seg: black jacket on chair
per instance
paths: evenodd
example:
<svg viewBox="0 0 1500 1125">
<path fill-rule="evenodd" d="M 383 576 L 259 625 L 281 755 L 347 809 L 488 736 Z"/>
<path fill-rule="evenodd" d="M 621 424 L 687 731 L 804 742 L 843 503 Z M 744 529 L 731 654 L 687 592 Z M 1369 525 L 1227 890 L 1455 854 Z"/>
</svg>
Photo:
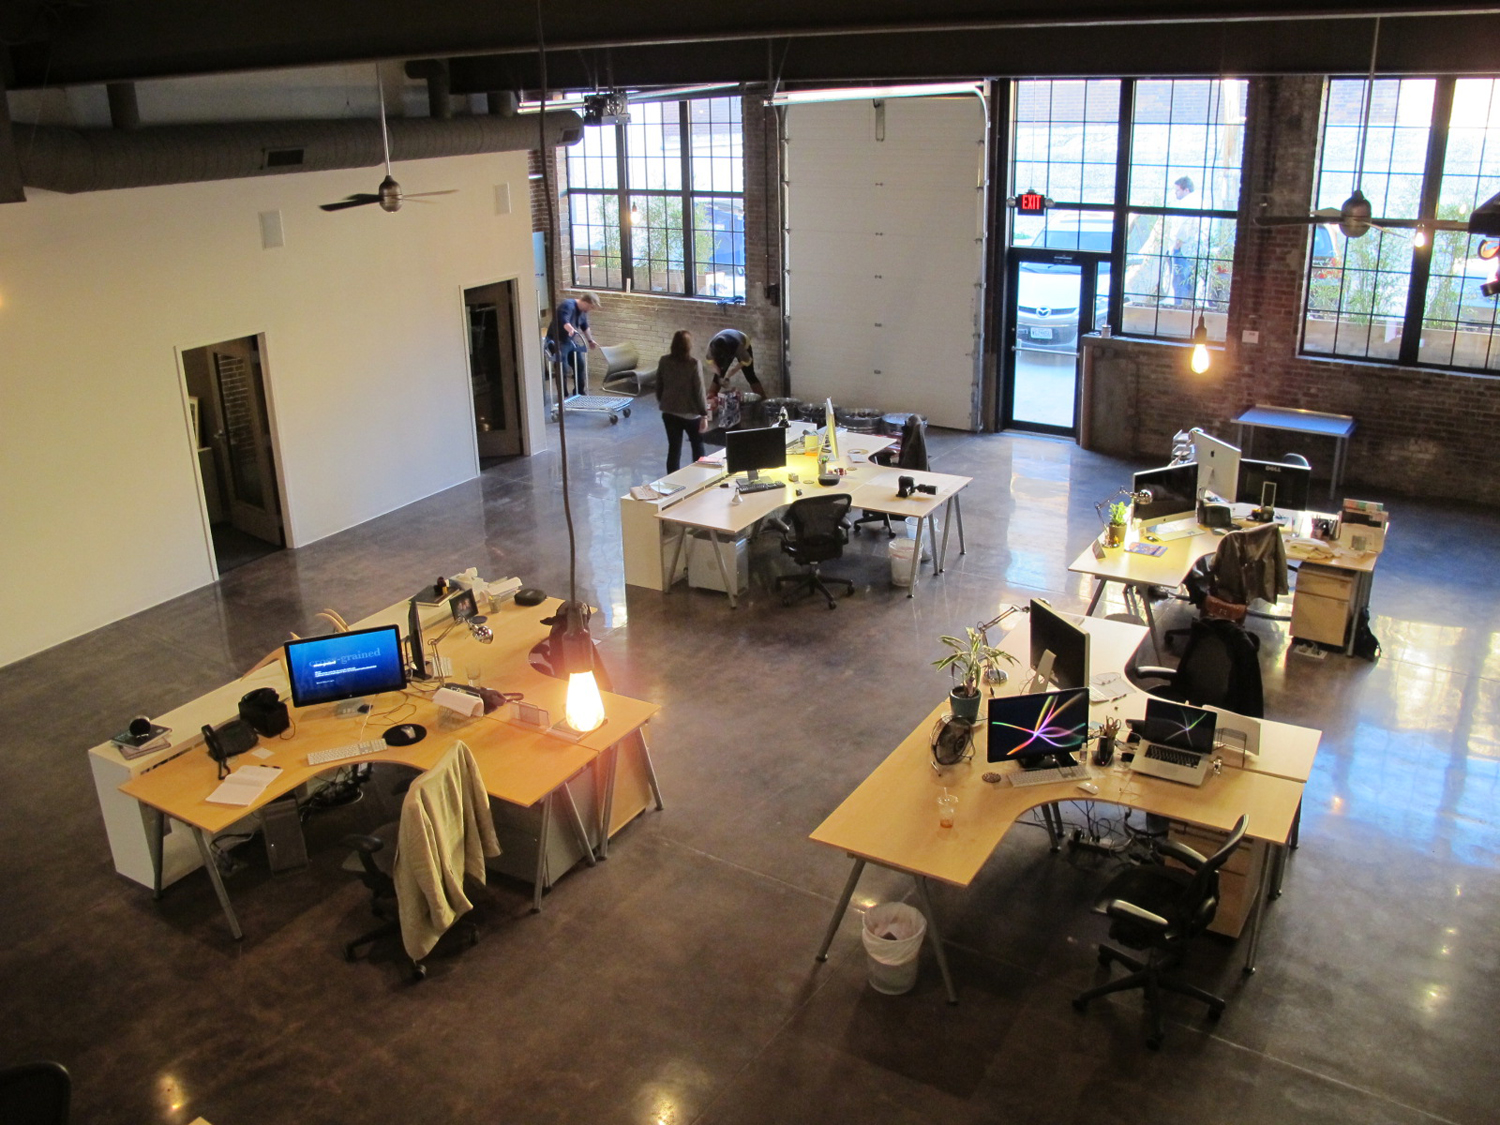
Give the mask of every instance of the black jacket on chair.
<svg viewBox="0 0 1500 1125">
<path fill-rule="evenodd" d="M 1146 689 L 1162 697 L 1201 706 L 1214 706 L 1254 718 L 1263 717 L 1264 709 L 1262 680 L 1258 657 L 1259 639 L 1236 622 L 1215 618 L 1201 618 L 1192 623 L 1186 650 L 1176 669 L 1140 668 L 1136 673 L 1139 677 L 1168 680 L 1164 687 Z"/>
</svg>

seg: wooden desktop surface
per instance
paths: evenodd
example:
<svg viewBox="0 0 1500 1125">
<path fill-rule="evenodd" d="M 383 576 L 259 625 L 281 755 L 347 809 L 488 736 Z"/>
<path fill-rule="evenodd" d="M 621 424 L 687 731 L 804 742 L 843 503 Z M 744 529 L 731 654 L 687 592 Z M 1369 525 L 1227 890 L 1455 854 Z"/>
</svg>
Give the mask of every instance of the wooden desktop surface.
<svg viewBox="0 0 1500 1125">
<path fill-rule="evenodd" d="M 1319 732 L 1277 723 L 1262 724 L 1262 763 L 1241 770 L 1227 753 L 1223 772 L 1197 788 L 1133 773 L 1117 757 L 1112 768 L 1094 770 L 1097 796 L 1078 791 L 1076 782 L 1065 781 L 1019 789 L 982 781 L 984 772 L 1008 773 L 1019 769 L 1013 764 L 989 764 L 983 723 L 975 732 L 975 754 L 969 762 L 935 771 L 931 763 L 930 737 L 934 724 L 949 708 L 943 700 L 810 836 L 813 840 L 891 868 L 961 886 L 970 883 L 1014 822 L 1031 808 L 1061 800 L 1088 800 L 1112 803 L 1223 831 L 1230 829 L 1242 813 L 1249 816 L 1247 832 L 1253 838 L 1282 843 L 1288 838 L 1303 791 L 1302 780 L 1277 775 L 1278 768 L 1294 773 L 1311 767 Z M 1093 673 L 1123 669 L 1146 635 L 1146 627 L 1094 618 L 1078 618 L 1090 634 L 1090 660 Z M 1015 694 L 1024 686 L 1029 649 L 1029 619 L 1023 616 L 1003 640 L 992 630 L 991 641 L 1021 660 L 995 694 Z M 1147 695 L 1135 690 L 1120 700 L 1091 706 L 1091 718 L 1143 716 Z M 937 799 L 945 788 L 960 799 L 953 828 L 939 827 Z"/>
<path fill-rule="evenodd" d="M 514 805 L 531 806 L 580 773 L 606 748 L 640 729 L 659 711 L 658 705 L 604 692 L 606 723 L 576 743 L 514 725 L 501 717 L 505 710 L 467 720 L 431 702 L 432 687 L 410 686 L 402 696 L 392 692 L 377 698 L 368 725 L 362 717 L 336 718 L 331 703 L 303 709 L 290 708 L 293 737 L 262 738 L 256 748 L 272 752 L 266 759 L 247 754 L 231 759 L 231 768 L 250 764 L 281 767 L 282 774 L 251 807 L 212 804 L 205 799 L 218 784 L 217 767 L 201 743 L 122 785 L 120 790 L 180 821 L 216 834 L 315 776 L 348 765 L 348 761 L 309 766 L 306 759 L 311 751 L 356 742 L 362 737 L 376 737 L 388 727 L 409 721 L 427 727 L 427 737 L 413 746 L 389 748 L 358 761 L 394 763 L 425 770 L 457 739 L 465 741 L 476 755 L 490 795 Z M 532 668 L 525 656 L 549 631 L 539 620 L 552 614 L 559 603 L 555 599 L 528 609 L 509 603 L 487 618 L 496 638 L 491 645 L 481 645 L 460 625 L 439 643 L 439 653 L 453 660 L 453 679 L 462 683 L 468 663 L 479 665 L 481 685 L 524 694 L 525 700 L 547 709 L 555 722 L 561 718 L 567 685 Z M 286 689 L 284 670 L 277 664 L 214 694 L 237 699 L 251 687 L 269 683 Z M 405 602 L 356 623 L 354 629 L 406 620 Z M 424 633 L 429 640 L 443 632 L 436 610 L 424 612 Z"/>
<path fill-rule="evenodd" d="M 735 490 L 732 483 L 728 487 L 714 486 L 659 511 L 659 519 L 733 536 L 798 499 L 842 493 L 851 495 L 852 506 L 889 513 L 896 516 L 926 517 L 972 481 L 971 477 L 890 468 L 863 461 L 854 463 L 836 485 L 818 485 L 817 457 L 803 454 L 789 454 L 785 468 L 761 471 L 759 477 L 786 482 L 795 474 L 799 480 L 780 488 L 741 494 L 739 503 L 734 503 Z M 939 490 L 935 496 L 919 492 L 904 500 L 897 497 L 897 476 L 911 475 L 920 483 L 933 484 Z"/>
</svg>

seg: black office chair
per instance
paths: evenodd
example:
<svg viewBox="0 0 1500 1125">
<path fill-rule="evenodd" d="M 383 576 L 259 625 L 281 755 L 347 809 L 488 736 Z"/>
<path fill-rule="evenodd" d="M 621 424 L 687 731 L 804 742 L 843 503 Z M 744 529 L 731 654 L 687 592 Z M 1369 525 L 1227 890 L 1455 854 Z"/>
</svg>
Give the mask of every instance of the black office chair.
<svg viewBox="0 0 1500 1125">
<path fill-rule="evenodd" d="M 0 1121 L 8 1125 L 66 1125 L 69 1118 L 71 1083 L 67 1070 L 56 1062 L 38 1062 L 11 1067 L 0 1071 Z"/>
<path fill-rule="evenodd" d="M 1259 638 L 1237 623 L 1225 619 L 1204 617 L 1194 621 L 1186 632 L 1189 639 L 1182 658 L 1175 669 L 1158 666 L 1127 666 L 1127 676 L 1139 687 L 1162 697 L 1199 706 L 1217 706 L 1249 717 L 1262 718 L 1264 705 L 1262 677 L 1258 656 Z M 1163 681 L 1159 685 L 1142 681 Z"/>
<path fill-rule="evenodd" d="M 897 444 L 895 457 L 890 456 L 890 450 L 886 450 L 871 457 L 876 463 L 921 471 L 929 471 L 930 463 L 925 438 L 925 419 L 919 415 L 913 414 L 908 416 L 902 427 L 902 432 Z M 889 514 L 865 510 L 852 524 L 854 532 L 859 532 L 865 523 L 882 523 L 889 539 L 895 537 Z"/>
<path fill-rule="evenodd" d="M 783 595 L 783 604 L 788 605 L 816 590 L 822 593 L 830 610 L 836 608 L 836 602 L 827 582 L 847 587 L 847 593 L 853 595 L 855 584 L 848 579 L 823 576 L 819 570 L 822 563 L 842 556 L 844 546 L 848 541 L 848 524 L 845 518 L 852 502 L 847 492 L 799 499 L 789 507 L 784 521 L 776 521 L 782 532 L 782 551 L 806 569 L 801 574 L 776 577 L 776 590 L 791 586 Z"/>
<path fill-rule="evenodd" d="M 1106 968 L 1117 961 L 1132 971 L 1128 975 L 1083 992 L 1072 1001 L 1076 1010 L 1084 1012 L 1089 1001 L 1107 994 L 1141 988 L 1145 993 L 1149 1029 L 1145 1044 L 1152 1050 L 1159 1049 L 1165 1034 L 1160 992 L 1164 990 L 1197 999 L 1208 1006 L 1210 1018 L 1217 1019 L 1226 1006 L 1224 1000 L 1179 978 L 1172 972 L 1184 959 L 1189 942 L 1213 921 L 1219 902 L 1219 872 L 1245 836 L 1248 817 L 1240 817 L 1224 846 L 1207 859 L 1185 845 L 1170 841 L 1157 843 L 1157 858 L 1177 860 L 1183 867 L 1168 866 L 1163 863 L 1128 868 L 1106 886 L 1094 909 L 1112 917 L 1109 938 L 1132 949 L 1145 951 L 1145 958 L 1135 957 L 1101 943 L 1097 961 Z"/>
</svg>

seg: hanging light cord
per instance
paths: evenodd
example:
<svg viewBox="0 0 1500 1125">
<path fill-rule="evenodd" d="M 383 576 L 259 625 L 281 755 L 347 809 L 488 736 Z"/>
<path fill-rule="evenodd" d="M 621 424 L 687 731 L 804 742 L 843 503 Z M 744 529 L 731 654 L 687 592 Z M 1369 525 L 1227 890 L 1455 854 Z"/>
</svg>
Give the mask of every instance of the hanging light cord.
<svg viewBox="0 0 1500 1125">
<path fill-rule="evenodd" d="M 1373 86 L 1381 23 L 1381 19 L 1378 15 L 1375 19 L 1370 61 L 1366 84 L 1362 96 L 1362 122 L 1357 151 L 1354 190 L 1359 191 L 1362 187 L 1362 177 L 1370 115 L 1373 103 Z"/>
<path fill-rule="evenodd" d="M 545 106 L 548 95 L 548 83 L 542 0 L 537 1 L 537 31 L 540 87 L 539 136 L 538 156 L 542 167 L 542 178 L 548 218 L 547 233 L 555 248 L 557 225 L 555 194 L 552 187 L 553 154 L 548 151 L 546 132 Z M 569 475 L 561 360 L 559 355 L 557 366 L 556 386 L 564 511 L 569 547 L 569 603 L 576 603 L 576 540 L 570 500 Z M 555 271 L 550 262 L 547 272 L 548 306 L 555 322 L 558 314 Z"/>
</svg>

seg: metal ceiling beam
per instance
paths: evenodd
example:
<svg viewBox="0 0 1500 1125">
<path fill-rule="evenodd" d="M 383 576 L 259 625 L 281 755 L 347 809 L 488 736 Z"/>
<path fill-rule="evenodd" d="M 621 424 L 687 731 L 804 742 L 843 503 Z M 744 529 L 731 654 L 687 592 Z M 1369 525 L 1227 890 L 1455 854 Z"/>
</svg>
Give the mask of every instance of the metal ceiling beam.
<svg viewBox="0 0 1500 1125">
<path fill-rule="evenodd" d="M 556 90 L 610 85 L 646 87 L 720 81 L 766 83 L 769 69 L 784 84 L 1022 76 L 1135 76 L 1366 73 L 1373 24 L 1328 20 L 1244 25 L 1185 25 L 1168 31 L 1149 25 L 1102 28 L 1046 28 L 1023 31 L 949 33 L 906 37 L 872 36 L 808 38 L 773 42 L 725 42 L 706 48 L 678 44 L 605 51 L 549 52 L 549 79 Z M 1382 35 L 1377 69 L 1384 74 L 1494 73 L 1500 59 L 1500 16 L 1467 16 L 1442 20 L 1404 21 L 1399 35 Z M 500 89 L 534 89 L 538 81 L 534 59 L 520 54 L 451 59 L 450 70 L 455 94 Z"/>
<path fill-rule="evenodd" d="M 22 89 L 400 58 L 525 54 L 534 51 L 536 8 L 532 0 L 267 0 L 11 0 L 0 20 L 0 39 L 9 44 L 13 89 Z M 623 68 L 638 52 L 659 53 L 677 44 L 677 65 L 702 67 L 720 54 L 757 53 L 763 78 L 766 41 L 807 43 L 815 52 L 837 47 L 871 62 L 849 61 L 846 70 L 899 76 L 904 71 L 869 69 L 937 36 L 947 42 L 1006 39 L 1029 29 L 1060 29 L 1079 51 L 1089 29 L 1107 29 L 1106 38 L 1133 27 L 1149 27 L 1167 56 L 1179 32 L 1207 28 L 1228 40 L 1239 39 L 1243 25 L 1408 14 L 1397 40 L 1423 24 L 1446 23 L 1445 13 L 1500 13 L 1500 0 L 1440 0 L 1430 5 L 1359 0 L 1065 0 L 1039 11 L 1033 0 L 925 0 L 917 12 L 908 0 L 760 0 L 754 5 L 683 4 L 678 0 L 636 0 L 577 12 L 556 6 L 547 12 L 549 59 L 565 60 L 571 52 L 608 53 Z M 1280 46 L 1294 55 L 1309 55 L 1296 31 L 1284 32 Z M 967 73 L 1000 73 L 999 68 L 982 66 Z"/>
</svg>

